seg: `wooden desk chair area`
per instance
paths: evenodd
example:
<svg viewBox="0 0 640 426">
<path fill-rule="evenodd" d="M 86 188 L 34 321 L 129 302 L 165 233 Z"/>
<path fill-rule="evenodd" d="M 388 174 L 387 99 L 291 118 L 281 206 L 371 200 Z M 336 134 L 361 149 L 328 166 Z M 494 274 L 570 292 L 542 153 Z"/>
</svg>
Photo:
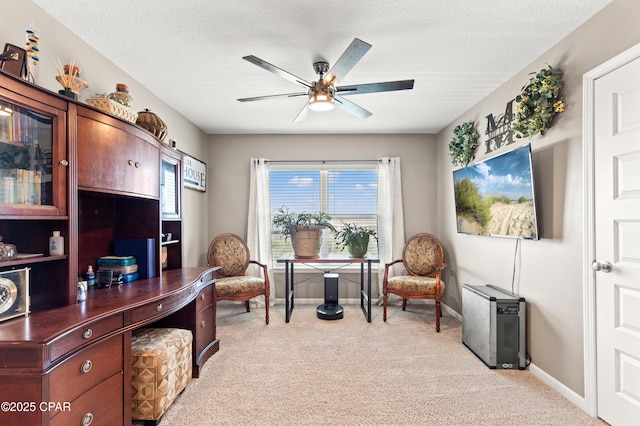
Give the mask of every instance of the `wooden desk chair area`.
<svg viewBox="0 0 640 426">
<path fill-rule="evenodd" d="M 441 279 L 441 272 L 447 265 L 444 261 L 444 250 L 439 240 L 433 235 L 426 233 L 421 233 L 413 236 L 407 241 L 403 250 L 402 259 L 395 260 L 390 263 L 385 264 L 385 269 L 383 281 L 383 319 L 386 323 L 387 315 L 387 303 L 390 292 L 403 298 L 402 311 L 406 310 L 407 299 L 435 299 L 436 315 L 436 331 L 440 333 L 440 319 L 442 315 L 440 303 L 445 284 Z M 408 275 L 389 277 L 389 271 L 390 267 L 402 261 Z"/>
<path fill-rule="evenodd" d="M 237 235 L 230 233 L 224 233 L 216 237 L 209 246 L 207 257 L 207 266 L 217 266 L 221 268 L 216 272 L 215 301 L 224 300 L 245 301 L 246 312 L 250 312 L 249 300 L 261 295 L 265 295 L 265 322 L 269 324 L 269 305 L 270 287 L 267 266 L 255 260 L 250 259 L 250 252 L 244 241 Z M 254 264 L 262 268 L 264 278 L 245 275 L 249 264 Z"/>
</svg>

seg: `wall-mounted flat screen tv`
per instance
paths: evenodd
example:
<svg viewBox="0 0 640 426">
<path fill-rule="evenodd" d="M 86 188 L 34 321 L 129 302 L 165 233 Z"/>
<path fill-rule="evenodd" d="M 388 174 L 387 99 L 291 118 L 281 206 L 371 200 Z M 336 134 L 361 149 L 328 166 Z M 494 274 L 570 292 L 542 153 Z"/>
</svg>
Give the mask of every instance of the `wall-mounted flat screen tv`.
<svg viewBox="0 0 640 426">
<path fill-rule="evenodd" d="M 528 144 L 453 172 L 457 229 L 458 233 L 508 237 L 539 240 L 530 145 Z"/>
</svg>

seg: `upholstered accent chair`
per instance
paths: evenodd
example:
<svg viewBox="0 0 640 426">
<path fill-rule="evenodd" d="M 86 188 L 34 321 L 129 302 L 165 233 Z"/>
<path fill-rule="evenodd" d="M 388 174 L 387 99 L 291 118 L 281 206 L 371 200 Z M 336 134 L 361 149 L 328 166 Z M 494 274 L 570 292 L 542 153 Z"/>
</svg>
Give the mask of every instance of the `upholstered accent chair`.
<svg viewBox="0 0 640 426">
<path fill-rule="evenodd" d="M 421 233 L 413 236 L 407 241 L 403 250 L 402 259 L 398 259 L 386 264 L 383 281 L 383 321 L 387 321 L 387 304 L 389 294 L 395 294 L 402 297 L 402 311 L 406 310 L 407 299 L 435 299 L 436 319 L 436 331 L 440 333 L 440 319 L 442 315 L 440 301 L 446 284 L 441 280 L 441 272 L 447 265 L 444 261 L 444 250 L 442 245 L 436 237 L 427 233 Z M 390 268 L 401 261 L 406 271 L 406 275 L 402 275 L 390 277 Z"/>
<path fill-rule="evenodd" d="M 209 246 L 207 258 L 208 262 L 207 266 L 216 266 L 221 268 L 216 271 L 215 302 L 222 300 L 245 301 L 246 312 L 250 312 L 249 300 L 263 294 L 265 298 L 265 322 L 269 324 L 269 307 L 270 287 L 267 266 L 255 260 L 250 259 L 250 252 L 244 241 L 237 235 L 230 233 L 225 233 L 216 237 Z M 258 265 L 262 270 L 264 278 L 245 275 L 247 269 L 250 264 Z"/>
</svg>

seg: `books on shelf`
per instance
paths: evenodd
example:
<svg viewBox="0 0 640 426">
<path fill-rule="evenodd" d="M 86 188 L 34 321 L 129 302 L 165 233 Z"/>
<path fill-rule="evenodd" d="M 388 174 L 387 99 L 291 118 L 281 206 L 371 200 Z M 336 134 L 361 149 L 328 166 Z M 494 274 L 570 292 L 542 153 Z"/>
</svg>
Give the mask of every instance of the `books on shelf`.
<svg viewBox="0 0 640 426">
<path fill-rule="evenodd" d="M 136 258 L 133 256 L 127 255 L 129 256 L 121 256 L 111 255 L 109 256 L 104 256 L 99 258 L 97 262 L 99 266 L 111 265 L 122 266 L 127 266 L 131 265 L 136 264 Z"/>
<path fill-rule="evenodd" d="M 0 169 L 0 204 L 16 204 L 41 205 L 42 201 L 42 173 L 39 171 L 20 169 Z"/>
<path fill-rule="evenodd" d="M 113 271 L 114 277 L 119 274 L 122 282 L 128 282 L 136 280 L 139 278 L 138 267 L 139 269 L 135 256 L 123 256 L 111 255 L 100 257 L 97 261 L 99 271 L 105 270 L 109 270 Z"/>
</svg>

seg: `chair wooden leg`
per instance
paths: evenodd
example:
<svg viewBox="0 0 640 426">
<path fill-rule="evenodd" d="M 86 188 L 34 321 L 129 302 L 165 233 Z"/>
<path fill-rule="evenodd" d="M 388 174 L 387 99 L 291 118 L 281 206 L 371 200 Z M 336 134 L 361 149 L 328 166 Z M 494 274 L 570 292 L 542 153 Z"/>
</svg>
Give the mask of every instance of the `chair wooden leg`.
<svg viewBox="0 0 640 426">
<path fill-rule="evenodd" d="M 436 331 L 439 332 L 440 332 L 440 319 L 442 315 L 440 302 L 438 301 L 436 301 Z"/>
<path fill-rule="evenodd" d="M 383 296 L 383 321 L 386 322 L 387 318 L 387 302 L 388 296 L 389 295 L 385 294 Z"/>
<path fill-rule="evenodd" d="M 246 312 L 250 312 L 250 301 L 248 300 L 246 301 L 245 302 Z"/>
<path fill-rule="evenodd" d="M 269 299 L 267 298 L 265 298 L 265 319 L 267 326 L 269 323 Z"/>
<path fill-rule="evenodd" d="M 405 298 L 403 298 L 402 309 L 404 311 L 406 311 L 407 299 Z"/>
</svg>

